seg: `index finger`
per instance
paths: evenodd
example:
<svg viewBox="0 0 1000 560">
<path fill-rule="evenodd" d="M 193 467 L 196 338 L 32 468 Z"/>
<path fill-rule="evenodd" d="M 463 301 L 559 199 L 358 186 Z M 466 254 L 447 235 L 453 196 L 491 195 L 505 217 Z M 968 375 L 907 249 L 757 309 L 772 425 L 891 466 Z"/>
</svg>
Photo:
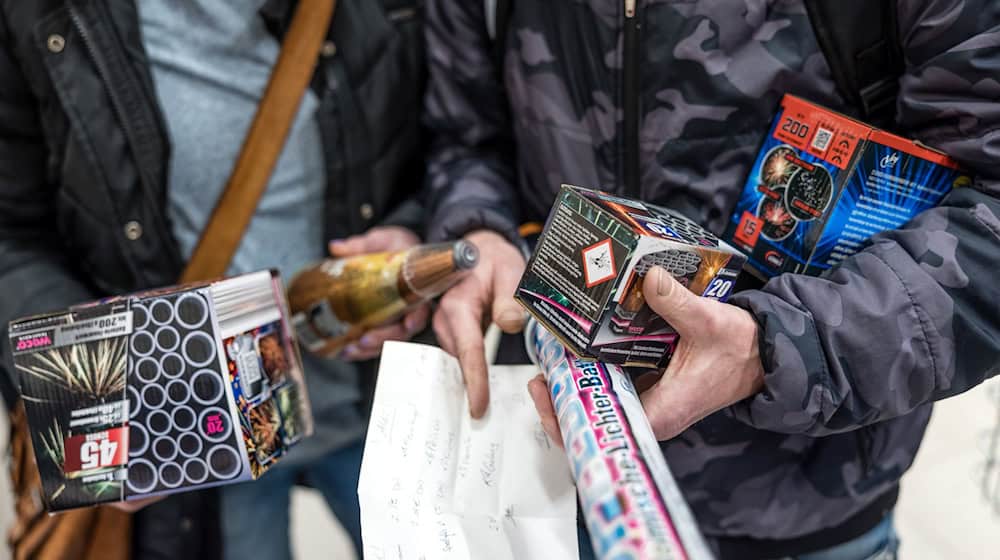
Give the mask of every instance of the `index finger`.
<svg viewBox="0 0 1000 560">
<path fill-rule="evenodd" d="M 328 249 L 332 257 L 346 257 L 371 252 L 369 247 L 370 243 L 367 235 L 355 235 L 341 240 L 331 240 L 328 244 Z"/>
<path fill-rule="evenodd" d="M 485 352 L 484 338 L 479 320 L 470 312 L 452 314 L 451 321 L 451 329 L 469 400 L 470 414 L 473 418 L 481 418 L 485 413 L 488 406 L 489 398 L 488 375 Z"/>
</svg>

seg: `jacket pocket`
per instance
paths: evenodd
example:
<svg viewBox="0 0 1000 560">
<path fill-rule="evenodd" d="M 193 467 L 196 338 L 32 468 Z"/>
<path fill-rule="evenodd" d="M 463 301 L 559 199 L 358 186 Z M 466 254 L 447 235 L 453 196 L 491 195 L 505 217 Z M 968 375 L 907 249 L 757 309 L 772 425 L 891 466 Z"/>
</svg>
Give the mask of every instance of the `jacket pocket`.
<svg viewBox="0 0 1000 560">
<path fill-rule="evenodd" d="M 850 432 L 855 439 L 856 455 L 853 462 L 858 470 L 854 491 L 861 493 L 884 491 L 890 484 L 894 484 L 912 464 L 918 450 L 929 419 L 932 407 L 927 404 L 906 415 L 874 423 Z"/>
</svg>

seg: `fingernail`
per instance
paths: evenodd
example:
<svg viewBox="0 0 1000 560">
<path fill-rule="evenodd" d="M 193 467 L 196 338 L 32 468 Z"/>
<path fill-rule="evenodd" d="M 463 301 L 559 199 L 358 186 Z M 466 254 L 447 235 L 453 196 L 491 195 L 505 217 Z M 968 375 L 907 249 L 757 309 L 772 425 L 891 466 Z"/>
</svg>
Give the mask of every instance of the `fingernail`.
<svg viewBox="0 0 1000 560">
<path fill-rule="evenodd" d="M 659 267 L 655 267 L 655 274 L 657 274 L 657 294 L 660 296 L 665 296 L 669 295 L 670 290 L 672 287 L 669 282 L 670 275 L 663 269 Z"/>
<path fill-rule="evenodd" d="M 356 344 L 350 344 L 341 351 L 340 356 L 345 358 L 349 358 L 358 353 L 359 349 Z"/>
<path fill-rule="evenodd" d="M 372 335 L 364 335 L 359 341 L 359 345 L 363 347 L 370 347 L 368 348 L 374 347 L 377 343 L 375 339 Z"/>
<path fill-rule="evenodd" d="M 404 321 L 404 327 L 407 332 L 413 334 L 418 328 L 418 324 L 416 319 L 412 317 L 407 317 Z"/>
<path fill-rule="evenodd" d="M 481 406 L 477 404 L 472 402 L 472 398 L 470 394 L 470 414 L 473 419 L 481 419 L 485 415 L 487 407 L 485 405 Z"/>
</svg>

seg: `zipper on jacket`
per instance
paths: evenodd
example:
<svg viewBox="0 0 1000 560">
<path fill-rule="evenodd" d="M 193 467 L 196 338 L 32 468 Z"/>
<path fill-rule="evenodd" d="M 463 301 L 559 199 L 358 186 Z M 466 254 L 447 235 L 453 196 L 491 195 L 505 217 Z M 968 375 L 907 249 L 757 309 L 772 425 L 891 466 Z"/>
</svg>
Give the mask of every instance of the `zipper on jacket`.
<svg viewBox="0 0 1000 560">
<path fill-rule="evenodd" d="M 70 19 L 79 34 L 87 52 L 94 64 L 104 84 L 112 83 L 105 67 L 101 62 L 94 47 L 88 31 L 83 23 L 75 6 L 69 5 L 69 11 Z M 126 122 L 121 107 L 121 101 L 115 89 L 110 87 L 104 87 L 111 101 L 112 110 L 124 127 Z M 132 267 L 131 273 L 136 282 L 141 282 L 139 271 Z M 127 262 L 131 262 L 123 246 L 122 249 Z M 141 169 L 139 175 L 139 182 L 143 184 Z"/>
<path fill-rule="evenodd" d="M 116 88 L 106 86 L 113 83 L 110 73 L 95 48 L 89 32 L 80 15 L 77 7 L 71 3 L 68 10 L 70 18 L 84 45 L 88 55 L 93 62 L 99 76 L 106 85 L 105 89 L 111 101 L 111 109 L 119 120 L 127 137 L 128 137 L 127 122 L 122 100 Z M 148 183 L 139 157 L 136 153 L 138 181 L 149 200 L 156 200 L 152 193 L 152 188 Z M 179 270 L 182 266 L 182 260 L 177 250 L 172 250 L 170 256 Z M 137 282 L 145 276 L 133 267 L 132 274 Z M 165 227 L 161 221 L 157 226 Z"/>
<path fill-rule="evenodd" d="M 81 18 L 75 6 L 69 6 L 69 12 L 70 18 L 74 26 L 79 34 L 87 52 L 94 64 L 100 77 L 105 84 L 113 83 L 110 78 L 104 64 L 103 65 L 94 47 L 88 31 Z M 124 123 L 124 116 L 120 110 L 121 104 L 117 91 L 113 88 L 105 87 L 105 90 L 112 101 L 112 109 L 118 118 Z"/>
<path fill-rule="evenodd" d="M 624 0 L 624 12 L 625 18 L 623 48 L 623 105 L 624 162 L 623 169 L 625 192 L 627 196 L 640 197 L 639 174 L 639 104 L 638 47 L 639 23 L 636 14 L 637 0 Z"/>
</svg>

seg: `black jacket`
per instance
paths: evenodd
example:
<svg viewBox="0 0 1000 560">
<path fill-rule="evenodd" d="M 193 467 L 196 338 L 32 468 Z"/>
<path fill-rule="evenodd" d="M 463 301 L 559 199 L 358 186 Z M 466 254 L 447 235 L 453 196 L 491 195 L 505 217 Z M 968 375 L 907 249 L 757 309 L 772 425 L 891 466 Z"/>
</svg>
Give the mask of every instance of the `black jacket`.
<svg viewBox="0 0 1000 560">
<path fill-rule="evenodd" d="M 0 359 L 0 388 L 8 405 L 15 399 L 6 329 L 8 321 L 102 296 L 175 283 L 184 265 L 165 213 L 169 144 L 141 39 L 136 8 L 132 0 L 0 0 Z M 318 115 L 327 164 L 326 231 L 329 238 L 345 237 L 379 224 L 421 225 L 422 211 L 414 196 L 422 176 L 421 132 L 417 119 L 423 86 L 423 60 L 419 0 L 340 0 L 328 38 L 336 44 L 335 54 L 322 57 L 312 85 L 320 100 Z M 141 557 L 184 558 L 217 557 L 217 551 L 201 547 L 220 540 L 211 523 L 193 517 L 210 509 L 199 492 L 168 499 L 137 518 Z M 280 38 L 294 9 L 288 0 L 269 0 L 261 11 L 270 30 Z"/>
</svg>

